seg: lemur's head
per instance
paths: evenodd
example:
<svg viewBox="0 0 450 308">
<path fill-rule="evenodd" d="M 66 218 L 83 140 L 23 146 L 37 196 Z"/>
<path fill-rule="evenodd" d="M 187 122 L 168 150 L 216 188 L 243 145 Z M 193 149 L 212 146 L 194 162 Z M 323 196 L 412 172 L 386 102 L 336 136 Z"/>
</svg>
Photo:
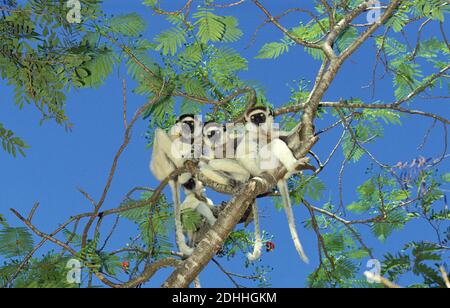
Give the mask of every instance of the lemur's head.
<svg viewBox="0 0 450 308">
<path fill-rule="evenodd" d="M 187 193 L 203 193 L 205 189 L 202 183 L 202 182 L 199 181 L 192 177 L 184 183 L 182 185 Z"/>
<path fill-rule="evenodd" d="M 173 128 L 173 134 L 177 137 L 182 137 L 182 138 L 187 140 L 191 140 L 201 134 L 201 124 L 197 118 L 192 114 L 185 114 L 181 116 L 180 116 L 177 121 Z"/>
<path fill-rule="evenodd" d="M 274 121 L 274 115 L 272 110 L 268 107 L 257 107 L 250 109 L 245 115 L 245 119 L 246 123 L 255 126 L 259 128 L 262 128 L 267 131 L 271 129 L 273 125 Z"/>
<path fill-rule="evenodd" d="M 181 123 L 187 125 L 191 130 L 193 132 L 195 128 L 195 122 L 196 120 L 194 115 L 192 114 L 185 114 L 183 115 L 182 115 L 178 118 L 177 123 Z"/>
<path fill-rule="evenodd" d="M 203 139 L 204 145 L 213 150 L 225 144 L 226 133 L 226 129 L 224 125 L 216 123 L 212 121 L 205 123 L 204 127 L 203 128 Z"/>
</svg>

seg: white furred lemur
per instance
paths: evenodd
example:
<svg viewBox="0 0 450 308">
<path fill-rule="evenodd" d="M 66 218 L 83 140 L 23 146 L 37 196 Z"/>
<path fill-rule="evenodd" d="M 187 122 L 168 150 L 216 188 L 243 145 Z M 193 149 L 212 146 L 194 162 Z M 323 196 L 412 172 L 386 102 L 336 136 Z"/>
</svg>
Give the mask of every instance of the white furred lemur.
<svg viewBox="0 0 450 308">
<path fill-rule="evenodd" d="M 215 207 L 213 203 L 205 194 L 205 189 L 202 183 L 194 178 L 190 178 L 187 182 L 182 185 L 184 187 L 186 196 L 182 204 L 181 204 L 179 216 L 181 217 L 181 212 L 187 210 L 196 211 L 202 218 L 202 225 L 206 222 L 209 226 L 213 226 L 217 220 L 213 213 Z M 188 256 L 192 255 L 196 243 L 199 239 L 197 230 L 188 230 L 184 229 L 181 220 L 176 220 L 176 234 L 177 244 L 180 251 L 184 256 Z M 186 243 L 185 232 L 188 238 L 188 246 Z M 177 212 L 175 216 L 178 216 Z"/>
<path fill-rule="evenodd" d="M 209 179 L 218 183 L 226 185 L 235 185 L 247 182 L 250 178 L 250 173 L 237 161 L 235 156 L 237 144 L 240 142 L 239 135 L 232 132 L 228 132 L 225 126 L 213 122 L 209 122 L 205 124 L 203 131 L 203 155 L 199 165 L 201 173 Z M 260 258 L 262 249 L 262 242 L 259 221 L 258 209 L 255 200 L 252 206 L 252 215 L 254 220 L 255 234 L 255 244 L 253 252 L 247 254 L 248 261 L 255 261 Z"/>
<path fill-rule="evenodd" d="M 225 126 L 214 122 L 208 122 L 204 124 L 203 133 L 203 152 L 199 164 L 200 172 L 207 178 L 220 184 L 233 186 L 247 182 L 250 177 L 249 172 L 238 163 L 235 158 L 236 144 L 236 140 L 229 135 Z"/>
<path fill-rule="evenodd" d="M 175 171 L 184 167 L 184 163 L 193 156 L 196 149 L 196 132 L 202 131 L 196 125 L 197 121 L 193 115 L 182 115 L 168 133 L 159 128 L 156 129 L 154 141 L 152 158 L 150 164 L 150 168 L 155 177 L 160 181 L 164 181 Z M 184 173 L 179 176 L 169 180 L 169 185 L 171 189 L 175 212 L 175 216 L 176 224 L 180 224 L 181 218 L 180 182 L 183 183 L 187 182 L 192 176 L 188 173 Z M 180 233 L 176 233 L 178 238 Z M 181 240 L 177 238 L 177 243 Z M 201 143 L 201 134 L 200 141 Z"/>
<path fill-rule="evenodd" d="M 309 162 L 308 158 L 298 160 L 284 141 L 279 138 L 279 132 L 274 129 L 274 122 L 273 113 L 269 108 L 263 107 L 257 107 L 250 110 L 245 114 L 246 128 L 245 134 L 243 140 L 238 144 L 236 155 L 238 162 L 249 171 L 252 176 L 257 177 L 266 172 L 272 174 L 282 167 L 286 168 L 288 172 L 284 178 L 278 181 L 277 185 L 280 193 L 283 199 L 284 208 L 287 216 L 289 228 L 297 251 L 304 262 L 310 262 L 305 254 L 297 233 L 289 192 L 287 185 L 287 181 L 293 174 L 301 172 L 301 168 Z"/>
<path fill-rule="evenodd" d="M 174 126 L 167 133 L 163 130 L 159 128 L 156 129 L 154 138 L 152 158 L 150 164 L 150 168 L 153 174 L 159 181 L 163 181 L 173 173 L 174 171 L 184 167 L 184 163 L 191 157 L 195 149 L 195 141 L 196 121 L 194 115 L 183 115 L 178 120 Z M 180 205 L 180 185 L 179 185 L 178 177 L 168 182 L 172 190 L 174 203 Z M 182 174 L 180 177 L 186 178 L 190 174 Z"/>
</svg>

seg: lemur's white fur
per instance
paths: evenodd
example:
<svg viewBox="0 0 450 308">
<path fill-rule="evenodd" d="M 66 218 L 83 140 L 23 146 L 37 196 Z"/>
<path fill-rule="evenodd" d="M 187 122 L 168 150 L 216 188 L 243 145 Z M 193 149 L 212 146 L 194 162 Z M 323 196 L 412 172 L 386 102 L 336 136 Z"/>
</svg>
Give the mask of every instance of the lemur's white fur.
<svg viewBox="0 0 450 308">
<path fill-rule="evenodd" d="M 224 126 L 216 123 L 207 123 L 203 130 L 203 154 L 199 165 L 201 173 L 207 178 L 222 185 L 230 185 L 231 182 L 245 183 L 250 177 L 250 173 L 237 162 L 234 155 L 235 149 L 235 140 L 231 139 Z M 232 147 L 232 157 L 227 157 L 227 147 Z"/>
<path fill-rule="evenodd" d="M 259 217 L 258 209 L 257 205 L 256 200 L 255 201 L 252 205 L 252 208 L 254 220 L 255 243 L 254 248 L 252 253 L 247 253 L 247 259 L 250 261 L 254 261 L 258 260 L 261 256 L 262 252 L 262 241 L 260 228 Z"/>
<path fill-rule="evenodd" d="M 260 176 L 263 172 L 272 173 L 284 166 L 288 171 L 285 177 L 277 183 L 279 191 L 282 196 L 285 210 L 288 220 L 289 228 L 297 251 L 304 262 L 310 262 L 305 254 L 296 230 L 294 217 L 287 184 L 287 180 L 294 174 L 299 172 L 299 167 L 310 161 L 307 159 L 297 160 L 290 149 L 287 144 L 276 136 L 270 135 L 273 128 L 273 117 L 270 111 L 266 108 L 254 108 L 246 113 L 245 117 L 246 123 L 246 131 L 242 142 L 238 145 L 237 152 L 237 159 L 241 165 L 247 169 L 252 176 Z M 269 163 L 266 159 L 270 159 Z"/>
<path fill-rule="evenodd" d="M 214 205 L 212 201 L 205 196 L 205 190 L 203 184 L 199 181 L 194 179 L 190 179 L 186 182 L 190 184 L 189 188 L 184 182 L 186 196 L 180 208 L 176 213 L 176 234 L 177 244 L 180 251 L 184 256 L 188 256 L 192 255 L 194 249 L 195 231 L 190 230 L 186 232 L 190 245 L 187 245 L 184 233 L 184 229 L 181 222 L 181 212 L 188 209 L 196 212 L 203 217 L 203 218 L 210 226 L 214 225 L 217 220 L 213 213 Z M 205 199 L 200 201 L 199 197 Z"/>
</svg>

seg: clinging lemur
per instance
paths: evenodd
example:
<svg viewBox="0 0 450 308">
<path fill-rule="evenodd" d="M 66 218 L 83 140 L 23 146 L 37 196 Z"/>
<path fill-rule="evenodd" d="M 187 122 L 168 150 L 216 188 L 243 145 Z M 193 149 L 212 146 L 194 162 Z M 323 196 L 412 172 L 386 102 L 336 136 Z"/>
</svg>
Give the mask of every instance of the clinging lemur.
<svg viewBox="0 0 450 308">
<path fill-rule="evenodd" d="M 156 128 L 153 146 L 153 152 L 150 164 L 150 169 L 158 181 L 163 181 L 169 177 L 174 171 L 184 167 L 186 160 L 190 158 L 195 150 L 196 131 L 202 131 L 196 128 L 196 123 L 194 115 L 182 115 L 167 134 L 163 129 Z M 175 209 L 179 209 L 181 204 L 180 197 L 180 181 L 185 182 L 190 178 L 190 173 L 185 173 L 169 181 L 169 185 L 171 189 Z"/>
<path fill-rule="evenodd" d="M 199 238 L 198 237 L 198 230 L 185 230 L 182 224 L 181 217 L 182 211 L 189 210 L 196 211 L 202 218 L 202 222 L 206 223 L 210 226 L 214 225 L 217 220 L 213 213 L 214 205 L 212 201 L 205 196 L 205 189 L 202 183 L 194 178 L 190 178 L 187 182 L 183 184 L 186 196 L 181 206 L 175 214 L 176 218 L 176 238 L 178 247 L 184 256 L 190 256 L 193 252 L 194 247 Z M 189 244 L 187 245 L 185 240 L 184 231 L 186 232 Z"/>
<path fill-rule="evenodd" d="M 244 183 L 248 181 L 250 177 L 250 173 L 236 160 L 235 154 L 237 145 L 241 140 L 239 140 L 239 135 L 227 130 L 226 126 L 213 122 L 209 122 L 204 125 L 203 134 L 203 155 L 200 161 L 199 167 L 202 174 L 207 178 L 215 182 L 225 185 L 235 185 Z M 259 215 L 255 199 L 252 205 L 252 216 L 254 220 L 255 232 L 255 245 L 252 253 L 248 253 L 247 257 L 249 261 L 254 261 L 260 258 L 262 247 L 262 242 L 259 221 Z"/>
<path fill-rule="evenodd" d="M 203 133 L 203 151 L 199 166 L 201 172 L 206 178 L 223 185 L 229 185 L 233 186 L 237 183 L 245 183 L 250 177 L 249 172 L 238 163 L 235 158 L 236 145 L 235 140 L 231 138 L 228 134 L 225 126 L 214 122 L 208 122 L 204 124 Z"/>
<path fill-rule="evenodd" d="M 272 111 L 268 108 L 264 107 L 258 107 L 250 110 L 245 114 L 246 128 L 245 134 L 243 140 L 238 144 L 236 156 L 240 164 L 248 170 L 251 175 L 256 177 L 266 172 L 272 174 L 282 167 L 286 168 L 288 172 L 284 178 L 278 181 L 277 185 L 280 193 L 283 199 L 284 208 L 288 219 L 288 224 L 294 244 L 302 260 L 307 263 L 308 259 L 304 252 L 297 233 L 288 189 L 287 185 L 287 181 L 292 175 L 301 171 L 310 160 L 306 158 L 298 160 L 284 141 L 280 139 L 278 133 L 274 128 L 274 120 Z"/>
</svg>

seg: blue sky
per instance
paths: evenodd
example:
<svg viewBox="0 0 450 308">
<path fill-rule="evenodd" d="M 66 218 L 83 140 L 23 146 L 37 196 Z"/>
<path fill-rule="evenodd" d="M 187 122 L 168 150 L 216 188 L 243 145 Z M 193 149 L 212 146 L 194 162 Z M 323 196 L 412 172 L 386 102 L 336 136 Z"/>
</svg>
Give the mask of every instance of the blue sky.
<svg viewBox="0 0 450 308">
<path fill-rule="evenodd" d="M 12 225 L 21 225 L 20 221 L 13 218 L 8 209 L 13 207 L 26 215 L 36 201 L 41 204 L 33 222 L 45 232 L 52 231 L 70 216 L 91 210 L 91 206 L 77 190 L 79 186 L 98 199 L 103 189 L 113 156 L 120 145 L 124 131 L 122 119 L 122 90 L 121 81 L 126 72 L 122 69 L 114 72 L 100 89 L 73 91 L 68 95 L 67 114 L 75 125 L 72 132 L 68 133 L 51 121 L 39 126 L 39 113 L 30 105 L 21 110 L 13 104 L 13 91 L 4 81 L 0 83 L 0 121 L 32 145 L 25 158 L 14 159 L 0 152 L 0 213 L 5 214 Z M 290 88 L 296 86 L 295 80 L 313 80 L 320 63 L 312 60 L 301 48 L 295 47 L 286 55 L 276 60 L 253 60 L 262 44 L 280 39 L 281 35 L 273 26 L 267 26 L 258 34 L 255 44 L 245 49 L 254 31 L 263 22 L 263 16 L 250 4 L 222 11 L 238 17 L 246 37 L 232 46 L 249 60 L 249 70 L 241 75 L 243 79 L 256 81 L 264 87 L 271 103 L 276 106 L 289 102 Z M 301 263 L 290 238 L 284 213 L 276 211 L 269 198 L 258 201 L 263 215 L 262 228 L 275 236 L 276 251 L 263 255 L 263 264 L 275 267 L 269 278 L 274 287 L 304 287 L 307 275 L 313 271 L 318 263 L 316 237 L 314 233 L 304 229 L 301 223 L 310 216 L 303 207 L 295 207 L 298 229 L 306 250 L 312 262 L 309 266 Z M 386 137 L 369 147 L 380 161 L 389 164 L 411 160 L 421 154 L 427 157 L 438 157 L 443 150 L 442 129 L 439 125 L 433 132 L 425 149 L 420 153 L 416 150 L 432 120 L 415 117 L 403 119 L 403 126 L 391 126 L 386 132 Z M 328 101 L 336 101 L 341 98 L 360 97 L 370 101 L 383 100 L 389 102 L 394 100 L 391 78 L 378 81 L 376 96 L 372 99 L 370 90 L 362 88 L 370 83 L 375 59 L 372 43 L 367 43 L 344 67 L 324 99 Z M 157 183 L 149 172 L 148 167 L 151 152 L 146 149 L 145 134 L 148 122 L 140 120 L 134 129 L 132 142 L 122 157 L 105 208 L 116 207 L 130 189 L 136 186 L 156 187 Z M 381 243 L 371 235 L 368 228 L 361 229 L 369 245 L 375 248 L 374 255 L 380 258 L 386 251 L 397 250 L 409 240 L 436 240 L 428 225 L 416 223 L 396 233 L 385 243 Z M 150 39 L 169 25 L 162 19 L 154 15 L 138 1 L 107 0 L 104 7 L 107 12 L 115 13 L 139 12 L 148 22 L 149 28 L 145 36 Z M 365 172 L 370 163 L 366 156 L 360 163 L 351 165 L 346 171 L 344 179 L 344 201 L 347 206 L 355 199 L 355 187 L 368 178 Z M 328 185 L 323 200 L 314 205 L 321 207 L 326 201 L 338 202 L 338 172 L 344 156 L 339 152 L 319 178 Z M 231 283 L 212 263 L 201 275 L 202 285 L 210 287 L 232 287 Z M 323 138 L 314 150 L 324 159 L 337 141 L 342 131 L 338 128 Z M 115 247 L 123 246 L 137 231 L 134 225 L 122 221 L 113 241 Z M 437 113 L 445 117 L 450 117 L 448 106 L 442 101 L 420 101 L 414 106 Z M 223 262 L 224 267 L 234 273 L 245 273 L 243 256 L 239 256 L 231 262 Z M 284 0 L 267 6 L 276 14 L 287 8 L 298 6 L 298 1 Z M 146 102 L 145 98 L 128 92 L 128 108 L 131 112 Z M 167 275 L 168 271 L 163 271 L 147 286 L 158 286 Z M 423 38 L 438 36 L 437 29 L 431 28 L 423 33 Z M 318 120 L 317 125 L 318 129 L 326 127 L 332 122 Z M 294 26 L 296 19 L 291 17 L 283 22 L 288 26 Z M 441 171 L 449 170 L 449 164 L 447 160 L 440 166 Z M 219 203 L 227 198 L 213 194 L 214 201 Z M 408 277 L 405 283 L 413 282 L 415 277 Z M 129 80 L 129 90 L 134 84 Z"/>
</svg>

